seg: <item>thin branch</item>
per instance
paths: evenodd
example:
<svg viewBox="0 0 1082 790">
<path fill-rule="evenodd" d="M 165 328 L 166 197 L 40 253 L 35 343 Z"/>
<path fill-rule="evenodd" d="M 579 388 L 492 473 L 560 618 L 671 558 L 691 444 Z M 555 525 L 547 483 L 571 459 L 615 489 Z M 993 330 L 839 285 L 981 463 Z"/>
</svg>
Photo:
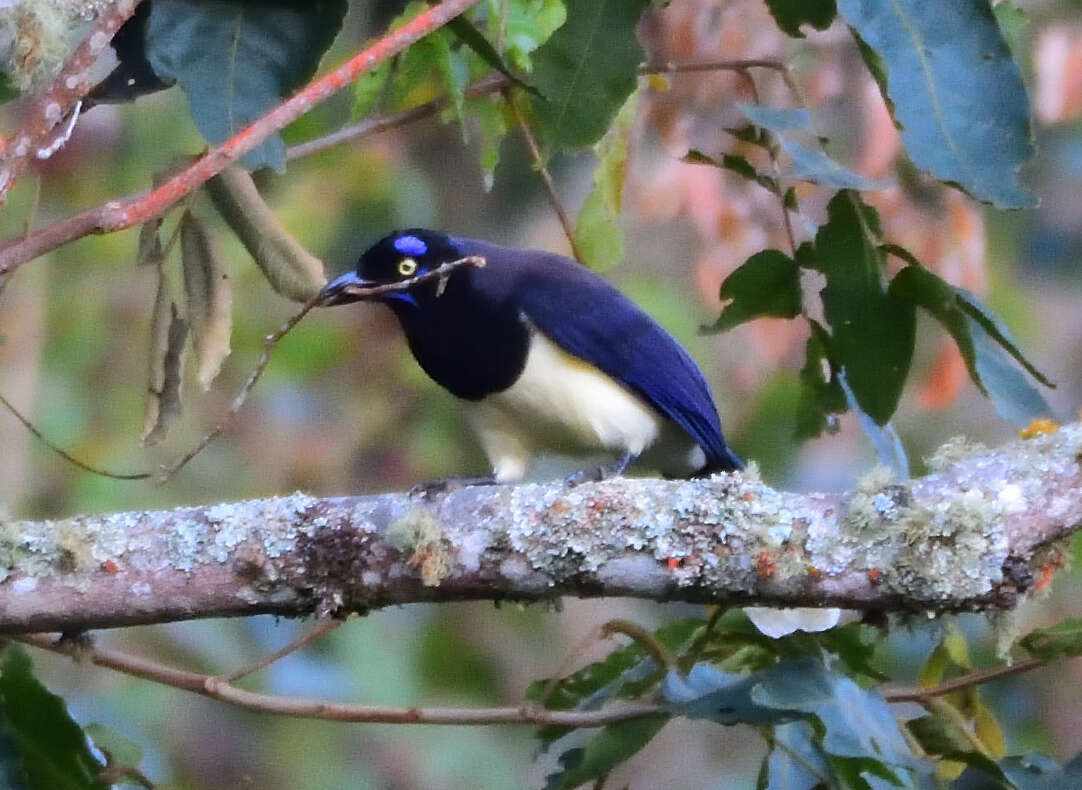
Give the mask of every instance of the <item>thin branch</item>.
<svg viewBox="0 0 1082 790">
<path fill-rule="evenodd" d="M 16 237 L 0 243 L 0 286 L 11 272 L 24 263 L 74 240 L 91 234 L 114 232 L 142 222 L 163 211 L 183 194 L 173 195 L 169 182 L 153 192 L 142 191 L 118 198 L 58 221 L 24 238 Z M 287 159 L 292 160 L 317 153 L 337 145 L 357 140 L 434 115 L 447 105 L 445 96 L 407 110 L 364 120 L 318 138 L 292 146 L 287 151 Z M 717 70 L 744 70 L 758 67 L 779 70 L 784 76 L 789 74 L 783 63 L 770 60 L 734 60 L 697 63 L 644 65 L 639 68 L 639 74 L 666 73 L 686 73 Z M 465 94 L 472 97 L 498 92 L 510 86 L 510 81 L 502 75 L 492 75 L 466 88 Z M 216 163 L 214 172 L 186 175 L 204 160 L 200 161 L 176 178 L 185 180 L 175 188 L 193 189 L 224 166 Z M 265 139 L 260 136 L 238 154 L 235 147 L 228 149 L 238 156 Z M 238 138 L 234 138 L 205 156 L 224 151 Z M 397 49 L 392 52 L 383 52 L 372 65 L 397 53 Z M 790 76 L 785 79 L 798 97 L 799 89 Z M 198 183 L 189 185 L 186 180 L 198 178 Z M 352 64 L 366 54 L 362 53 L 348 63 Z M 323 80 L 319 80 L 304 90 L 303 94 Z M 342 72 L 343 66 L 324 79 Z M 249 133 L 247 128 L 236 137 Z M 253 127 L 264 122 L 261 118 Z"/>
<path fill-rule="evenodd" d="M 1039 658 L 1031 658 L 1008 665 L 1003 665 L 980 670 L 960 676 L 930 687 L 905 689 L 885 690 L 884 697 L 891 702 L 901 702 L 905 701 L 923 703 L 935 698 L 1006 676 L 1027 672 L 1046 665 L 1049 661 Z"/>
<path fill-rule="evenodd" d="M 240 689 L 219 677 L 179 669 L 115 650 L 100 648 L 85 649 L 46 635 L 15 636 L 16 641 L 120 672 L 228 703 L 248 710 L 265 713 L 343 722 L 460 725 L 518 724 L 551 725 L 593 728 L 632 719 L 668 714 L 661 706 L 650 704 L 631 704 L 612 710 L 549 710 L 527 703 L 511 706 L 482 708 L 406 707 L 356 704 L 264 694 Z"/>
<path fill-rule="evenodd" d="M 572 257 L 581 262 L 583 259 L 575 241 L 573 227 L 560 198 L 554 182 L 538 144 L 528 123 L 517 104 L 510 88 L 503 90 L 504 97 L 520 129 L 532 157 L 535 169 L 539 174 L 545 187 L 551 204 L 558 218 L 563 229 L 572 253 Z"/>
<path fill-rule="evenodd" d="M 218 682 L 231 683 L 255 673 L 261 670 L 307 645 L 338 629 L 345 621 L 336 619 L 328 619 L 322 621 L 286 645 L 228 673 L 217 676 Z"/>
<path fill-rule="evenodd" d="M 221 144 L 211 149 L 191 165 L 145 196 L 132 200 L 106 203 L 98 209 L 83 212 L 0 248 L 0 276 L 7 276 L 20 265 L 56 247 L 91 233 L 104 233 L 131 227 L 158 215 L 234 161 L 256 147 L 271 135 L 306 113 L 352 81 L 473 6 L 479 0 L 444 0 L 438 4 L 427 8 L 359 53 L 342 65 L 314 81 Z"/>
<path fill-rule="evenodd" d="M 659 667 L 668 669 L 674 666 L 675 660 L 669 651 L 651 632 L 635 622 L 625 619 L 614 619 L 602 625 L 602 634 L 606 636 L 616 633 L 623 634 L 635 642 L 652 657 Z"/>
<path fill-rule="evenodd" d="M 108 45 L 116 32 L 134 12 L 141 0 L 118 0 L 102 10 L 85 37 L 56 76 L 51 85 L 34 103 L 20 128 L 8 138 L 6 145 L 0 145 L 0 205 L 2 205 L 11 186 L 26 168 L 32 156 L 45 160 L 60 147 L 55 140 L 47 141 L 48 136 L 58 124 L 73 112 L 77 112 L 77 104 L 92 87 L 86 77 L 88 71 Z"/>
<path fill-rule="evenodd" d="M 0 394 L 0 404 L 12 414 L 24 427 L 28 431 L 50 450 L 71 464 L 90 473 L 107 478 L 119 480 L 138 480 L 147 479 L 152 475 L 143 472 L 137 473 L 118 473 L 105 470 L 95 467 L 75 457 L 49 439 L 4 396 Z"/>
</svg>

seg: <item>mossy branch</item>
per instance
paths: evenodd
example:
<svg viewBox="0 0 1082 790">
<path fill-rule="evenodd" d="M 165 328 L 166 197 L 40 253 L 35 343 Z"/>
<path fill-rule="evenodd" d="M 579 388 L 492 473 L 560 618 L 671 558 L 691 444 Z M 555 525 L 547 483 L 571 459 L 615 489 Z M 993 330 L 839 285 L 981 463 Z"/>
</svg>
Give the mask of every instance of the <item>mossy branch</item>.
<svg viewBox="0 0 1082 790">
<path fill-rule="evenodd" d="M 570 488 L 561 483 L 469 488 L 429 499 L 402 494 L 317 499 L 303 494 L 229 504 L 79 517 L 47 522 L 0 521 L 0 632 L 64 631 L 217 616 L 339 614 L 410 602 L 473 599 L 545 599 L 560 596 L 623 596 L 700 602 L 838 606 L 866 610 L 963 610 L 1011 608 L 1025 592 L 1041 584 L 1062 559 L 1059 541 L 1082 526 L 1082 423 L 992 450 L 954 441 L 937 453 L 930 475 L 897 485 L 871 474 L 849 493 L 801 494 L 776 491 L 748 473 L 687 482 L 622 478 Z"/>
</svg>

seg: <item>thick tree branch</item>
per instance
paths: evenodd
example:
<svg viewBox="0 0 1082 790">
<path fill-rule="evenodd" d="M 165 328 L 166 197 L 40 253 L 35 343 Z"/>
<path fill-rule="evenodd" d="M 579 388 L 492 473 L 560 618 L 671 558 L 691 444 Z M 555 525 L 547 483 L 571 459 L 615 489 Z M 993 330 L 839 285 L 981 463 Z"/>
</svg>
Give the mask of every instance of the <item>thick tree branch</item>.
<svg viewBox="0 0 1082 790">
<path fill-rule="evenodd" d="M 958 610 L 1011 607 L 1035 582 L 1035 573 L 1061 561 L 1055 542 L 1082 526 L 1082 423 L 993 451 L 952 441 L 930 461 L 937 472 L 899 485 L 869 478 L 847 494 L 800 494 L 775 491 L 747 473 L 694 481 L 620 478 L 570 489 L 561 483 L 468 488 L 429 500 L 404 494 L 318 499 L 302 495 L 154 512 L 131 512 L 44 522 L 0 521 L 0 632 L 63 631 L 226 615 L 341 613 L 409 602 L 507 598 L 533 600 L 562 596 L 634 596 L 659 600 L 778 605 L 827 605 L 869 610 Z"/>
</svg>

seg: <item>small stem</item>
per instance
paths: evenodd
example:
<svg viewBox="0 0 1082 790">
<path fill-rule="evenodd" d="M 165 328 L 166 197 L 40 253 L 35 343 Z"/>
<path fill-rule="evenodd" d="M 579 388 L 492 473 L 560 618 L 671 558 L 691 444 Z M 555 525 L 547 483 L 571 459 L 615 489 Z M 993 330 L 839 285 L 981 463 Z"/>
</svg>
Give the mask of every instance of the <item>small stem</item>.
<svg viewBox="0 0 1082 790">
<path fill-rule="evenodd" d="M 573 227 L 563 206 L 555 185 L 533 133 L 529 125 L 514 99 L 510 89 L 504 89 L 503 95 L 522 133 L 534 163 L 534 167 L 538 172 L 544 184 L 551 204 L 557 215 L 569 244 L 573 257 L 581 262 L 582 258 L 575 241 Z"/>
<path fill-rule="evenodd" d="M 884 692 L 884 698 L 889 702 L 897 702 L 908 701 L 924 703 L 934 698 L 1002 677 L 1023 673 L 1048 664 L 1047 659 L 1032 658 L 1007 665 L 993 667 L 973 672 L 927 688 L 898 689 L 893 691 L 888 690 Z"/>
<path fill-rule="evenodd" d="M 344 621 L 336 619 L 330 619 L 318 624 L 283 647 L 265 655 L 229 673 L 215 677 L 219 682 L 230 683 L 259 671 L 310 643 L 330 633 L 340 627 Z"/>
<path fill-rule="evenodd" d="M 651 655 L 659 666 L 667 670 L 675 666 L 674 658 L 665 646 L 649 631 L 635 622 L 624 619 L 616 619 L 608 622 L 602 626 L 602 633 L 606 636 L 616 633 L 620 633 L 632 639 Z"/>
</svg>

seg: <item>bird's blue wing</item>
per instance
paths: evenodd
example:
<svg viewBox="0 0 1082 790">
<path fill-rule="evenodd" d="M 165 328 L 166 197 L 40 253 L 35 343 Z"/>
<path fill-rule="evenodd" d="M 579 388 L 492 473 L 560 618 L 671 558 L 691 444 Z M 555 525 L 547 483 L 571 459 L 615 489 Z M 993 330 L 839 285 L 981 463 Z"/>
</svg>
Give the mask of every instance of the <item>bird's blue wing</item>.
<svg viewBox="0 0 1082 790">
<path fill-rule="evenodd" d="M 526 318 L 542 333 L 566 351 L 601 370 L 651 404 L 656 409 L 679 425 L 705 451 L 708 471 L 738 469 L 743 465 L 725 444 L 717 411 L 699 368 L 682 347 L 666 331 L 624 295 L 595 274 L 569 259 L 549 253 L 530 252 L 484 244 L 470 253 L 485 256 L 505 270 L 492 280 L 506 279 Z"/>
</svg>

